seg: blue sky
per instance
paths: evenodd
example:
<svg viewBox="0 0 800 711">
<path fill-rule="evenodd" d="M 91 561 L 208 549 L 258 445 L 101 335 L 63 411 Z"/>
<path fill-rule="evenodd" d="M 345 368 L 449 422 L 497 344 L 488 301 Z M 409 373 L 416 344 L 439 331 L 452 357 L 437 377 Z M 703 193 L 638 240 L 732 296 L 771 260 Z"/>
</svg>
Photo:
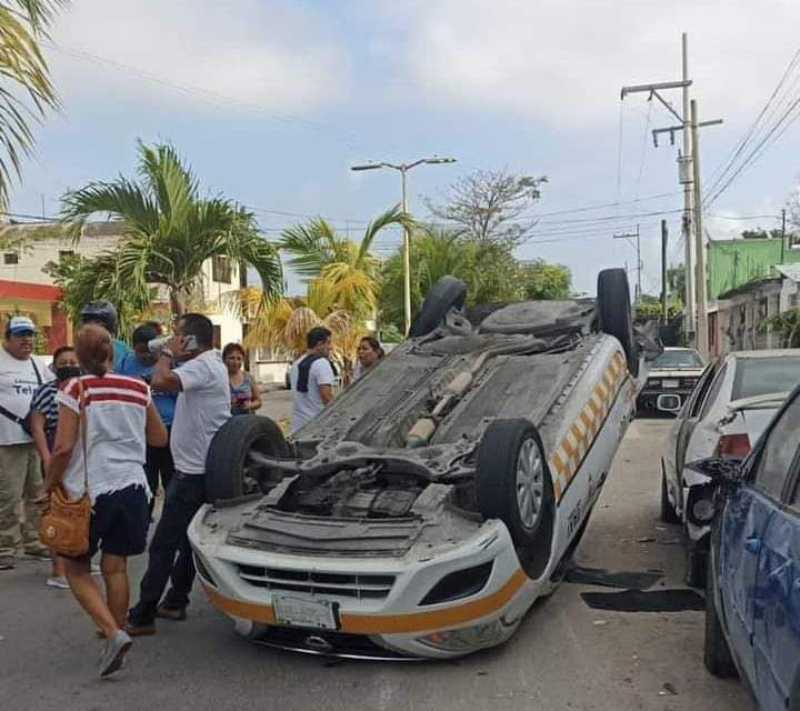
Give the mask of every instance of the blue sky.
<svg viewBox="0 0 800 711">
<path fill-rule="evenodd" d="M 63 190 L 134 170 L 136 139 L 173 141 L 207 186 L 256 209 L 261 225 L 271 235 L 300 218 L 282 214 L 323 215 L 356 237 L 366 221 L 399 200 L 399 176 L 390 172 L 350 173 L 349 165 L 369 160 L 409 161 L 430 154 L 456 157 L 456 165 L 421 167 L 410 174 L 411 210 L 424 217 L 423 196 L 437 197 L 455 178 L 478 169 L 501 169 L 550 178 L 536 211 L 542 220 L 518 256 L 564 263 L 571 268 L 576 289 L 592 292 L 598 269 L 635 262 L 635 252 L 611 234 L 641 225 L 645 292 L 658 293 L 659 216 L 625 217 L 637 213 L 677 210 L 683 205 L 677 184 L 676 153 L 665 138 L 656 150 L 646 130 L 674 123 L 665 109 L 642 94 L 618 100 L 621 85 L 680 78 L 680 31 L 689 32 L 691 75 L 703 118 L 725 118 L 725 125 L 702 130 L 702 165 L 706 185 L 763 106 L 800 43 L 796 38 L 800 6 L 789 1 L 631 0 L 544 0 L 312 1 L 256 0 L 136 0 L 76 0 L 57 22 L 47 52 L 64 107 L 37 131 L 38 147 L 12 197 L 13 211 L 40 214 L 43 195 L 47 214 L 56 215 Z M 800 123 L 738 177 L 709 210 L 706 226 L 713 238 L 728 237 L 746 226 L 775 227 L 775 219 L 737 220 L 721 218 L 777 214 L 800 177 Z M 678 214 L 668 212 L 671 260 L 681 255 Z M 615 202 L 621 205 L 594 211 L 551 215 L 547 213 Z M 399 242 L 399 233 L 386 233 L 378 247 L 383 255 Z M 799 92 L 800 68 L 786 84 L 787 98 Z M 595 222 L 569 222 L 593 218 L 614 218 Z"/>
</svg>

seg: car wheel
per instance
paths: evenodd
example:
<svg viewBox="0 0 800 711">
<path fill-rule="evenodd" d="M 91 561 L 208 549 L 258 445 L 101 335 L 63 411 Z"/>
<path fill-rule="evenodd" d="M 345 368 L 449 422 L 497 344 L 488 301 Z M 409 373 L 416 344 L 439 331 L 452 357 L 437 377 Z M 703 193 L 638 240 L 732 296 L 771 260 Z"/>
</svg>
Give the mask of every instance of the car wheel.
<svg viewBox="0 0 800 711">
<path fill-rule="evenodd" d="M 555 505 L 551 478 L 540 436 L 534 427 L 528 421 L 520 419 L 493 422 L 487 429 L 480 444 L 476 477 L 476 493 L 478 509 L 485 518 L 498 518 L 507 525 L 528 574 L 538 578 L 549 557 Z"/>
<path fill-rule="evenodd" d="M 707 553 L 703 550 L 698 550 L 690 541 L 687 547 L 686 580 L 686 584 L 690 587 L 702 589 L 706 587 L 707 569 Z"/>
<path fill-rule="evenodd" d="M 634 337 L 630 300 L 630 294 L 627 275 L 624 269 L 608 269 L 600 272 L 598 276 L 597 289 L 597 298 L 598 320 L 600 330 L 617 338 L 620 342 L 626 355 L 629 370 L 634 377 L 638 376 L 639 370 L 639 350 Z"/>
<path fill-rule="evenodd" d="M 712 675 L 723 678 L 737 676 L 737 671 L 717 613 L 714 597 L 714 576 L 713 572 L 707 576 L 706 585 L 706 607 L 705 628 L 704 661 L 706 668 Z"/>
<path fill-rule="evenodd" d="M 669 500 L 666 477 L 663 467 L 663 460 L 662 462 L 661 494 L 660 509 L 660 520 L 666 523 L 675 524 L 680 523 L 680 519 L 675 511 L 674 507 Z"/>
<path fill-rule="evenodd" d="M 270 418 L 253 415 L 233 416 L 215 435 L 209 448 L 206 463 L 206 498 L 211 502 L 236 498 L 249 494 L 262 492 L 271 472 L 258 464 L 252 457 L 253 452 L 275 457 L 284 458 L 289 457 L 289 448 L 279 427 Z"/>
<path fill-rule="evenodd" d="M 465 302 L 467 291 L 467 286 L 463 281 L 451 276 L 444 276 L 431 287 L 426 296 L 420 311 L 410 327 L 409 336 L 413 338 L 424 336 L 438 328 L 444 318 L 452 308 L 462 308 Z"/>
</svg>

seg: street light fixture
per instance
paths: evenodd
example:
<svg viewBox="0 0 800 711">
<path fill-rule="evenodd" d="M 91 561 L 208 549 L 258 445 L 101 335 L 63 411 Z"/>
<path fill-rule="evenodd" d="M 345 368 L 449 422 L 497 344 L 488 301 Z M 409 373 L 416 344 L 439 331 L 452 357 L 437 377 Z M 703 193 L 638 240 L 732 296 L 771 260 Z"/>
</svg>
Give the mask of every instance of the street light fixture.
<svg viewBox="0 0 800 711">
<path fill-rule="evenodd" d="M 395 170 L 401 173 L 402 197 L 401 206 L 403 213 L 407 213 L 406 180 L 406 172 L 422 164 L 433 165 L 455 163 L 456 159 L 448 157 L 435 157 L 423 158 L 408 164 L 404 163 L 396 164 L 385 162 L 376 162 L 351 166 L 351 171 L 363 171 L 381 169 L 385 168 Z M 403 252 L 404 274 L 404 293 L 405 335 L 409 334 L 411 322 L 411 290 L 410 267 L 410 233 L 406 226 L 404 232 L 404 247 Z"/>
</svg>

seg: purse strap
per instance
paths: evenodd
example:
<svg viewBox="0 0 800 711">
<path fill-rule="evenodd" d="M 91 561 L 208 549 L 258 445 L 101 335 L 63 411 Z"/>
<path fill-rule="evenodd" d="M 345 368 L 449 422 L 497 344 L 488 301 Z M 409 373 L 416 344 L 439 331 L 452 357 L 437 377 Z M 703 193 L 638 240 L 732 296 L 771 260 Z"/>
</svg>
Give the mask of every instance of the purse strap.
<svg viewBox="0 0 800 711">
<path fill-rule="evenodd" d="M 87 423 L 86 398 L 82 380 L 78 378 L 79 398 L 79 413 L 80 435 L 83 457 L 84 479 L 84 485 L 85 495 L 88 495 L 88 462 L 87 439 Z"/>
</svg>

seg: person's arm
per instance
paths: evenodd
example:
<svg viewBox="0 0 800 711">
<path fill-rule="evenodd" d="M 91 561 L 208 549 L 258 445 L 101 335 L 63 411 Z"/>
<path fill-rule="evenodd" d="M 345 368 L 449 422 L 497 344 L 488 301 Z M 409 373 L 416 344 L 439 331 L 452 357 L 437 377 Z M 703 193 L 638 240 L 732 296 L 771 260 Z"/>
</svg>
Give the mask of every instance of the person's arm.
<svg viewBox="0 0 800 711">
<path fill-rule="evenodd" d="M 168 432 L 154 404 L 150 402 L 147 408 L 146 431 L 146 438 L 147 444 L 153 447 L 165 447 L 168 443 Z"/>
<path fill-rule="evenodd" d="M 334 398 L 332 385 L 328 384 L 320 385 L 319 390 L 320 397 L 324 405 L 329 404 Z"/>
<path fill-rule="evenodd" d="M 45 429 L 46 419 L 44 414 L 36 410 L 32 410 L 30 414 L 30 422 L 31 434 L 34 444 L 46 471 L 51 455 L 48 447 Z"/>
<path fill-rule="evenodd" d="M 59 416 L 54 447 L 46 473 L 46 491 L 51 492 L 61 484 L 65 472 L 73 453 L 74 448 L 78 440 L 79 430 L 79 414 L 66 405 L 62 404 L 59 407 Z"/>
<path fill-rule="evenodd" d="M 171 352 L 167 351 L 162 351 L 154 367 L 151 382 L 151 387 L 156 390 L 169 393 L 178 393 L 182 390 L 181 381 L 172 369 L 173 365 L 173 357 Z"/>
<path fill-rule="evenodd" d="M 249 375 L 246 376 L 250 379 L 251 394 L 251 398 L 248 404 L 249 410 L 254 413 L 260 409 L 262 405 L 262 399 L 256 381 Z"/>
<path fill-rule="evenodd" d="M 324 405 L 329 404 L 333 399 L 333 385 L 335 377 L 331 364 L 327 359 L 323 358 L 314 362 L 312 366 L 312 371 L 317 371 L 314 373 L 320 397 Z"/>
</svg>

